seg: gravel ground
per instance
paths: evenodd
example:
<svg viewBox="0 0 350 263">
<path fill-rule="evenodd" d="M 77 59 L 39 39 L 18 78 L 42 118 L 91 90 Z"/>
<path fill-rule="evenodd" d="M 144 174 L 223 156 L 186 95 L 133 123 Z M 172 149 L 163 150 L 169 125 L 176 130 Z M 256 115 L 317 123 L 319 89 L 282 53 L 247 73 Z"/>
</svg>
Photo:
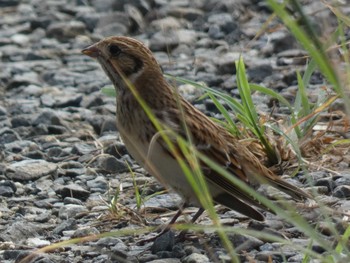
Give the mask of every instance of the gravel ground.
<svg viewBox="0 0 350 263">
<path fill-rule="evenodd" d="M 295 97 L 297 69 L 303 71 L 306 60 L 303 51 L 289 33 L 275 22 L 270 23 L 268 32 L 253 40 L 271 14 L 263 0 L 204 0 L 200 1 L 180 0 L 169 1 L 79 0 L 0 0 L 0 201 L 0 262 L 18 262 L 34 250 L 64 240 L 118 230 L 128 231 L 129 235 L 108 237 L 67 246 L 35 257 L 32 262 L 48 263 L 53 262 L 163 262 L 167 263 L 226 262 L 228 257 L 217 236 L 209 232 L 174 245 L 171 233 L 155 244 L 138 245 L 136 241 L 143 237 L 139 231 L 146 225 L 163 225 L 175 212 L 181 199 L 174 193 L 164 193 L 148 199 L 140 211 L 136 212 L 135 189 L 129 166 L 134 171 L 135 181 L 143 194 L 151 195 L 164 189 L 131 159 L 119 137 L 115 122 L 115 100 L 100 93 L 100 88 L 111 84 L 96 62 L 80 53 L 81 49 L 105 36 L 126 35 L 142 40 L 151 48 L 166 73 L 205 83 L 210 86 L 237 96 L 233 61 L 243 54 L 251 82 L 263 84 L 291 100 Z M 345 211 L 350 209 L 350 181 L 349 156 L 335 157 L 329 160 L 336 163 L 337 174 L 321 170 L 311 173 L 316 188 L 325 203 Z M 235 234 L 230 236 L 240 255 L 242 262 L 302 262 L 303 256 L 295 247 Z M 308 247 L 310 239 L 292 225 L 271 214 L 266 213 L 266 222 L 258 223 L 227 209 L 219 209 L 221 220 L 227 226 L 254 229 L 290 239 L 296 244 Z M 202 92 L 182 84 L 180 89 L 186 98 L 208 115 L 218 117 L 218 112 L 210 100 L 196 100 Z M 326 9 L 312 17 L 323 33 L 331 32 L 332 28 L 322 26 L 326 20 L 328 26 L 337 21 Z M 307 209 L 303 212 L 310 222 L 318 222 L 320 231 L 326 240 L 332 238 L 327 224 L 317 221 L 318 213 Z M 260 112 L 270 113 L 274 103 L 268 98 L 256 92 L 254 99 Z M 314 74 L 309 88 L 311 97 L 316 97 L 324 82 L 319 74 Z M 341 233 L 347 227 L 347 222 L 334 216 L 334 224 Z M 305 2 L 305 11 L 319 10 L 320 3 L 316 1 Z M 115 212 L 111 213 L 108 206 L 116 191 L 119 191 Z M 279 107 L 273 109 L 276 115 L 286 115 L 286 109 Z M 211 224 L 207 216 L 202 216 L 199 225 Z M 294 183 L 302 185 L 303 173 L 293 179 Z M 315 244 L 313 249 L 319 253 L 324 252 Z M 188 208 L 186 215 L 195 212 L 195 208 Z M 277 193 L 268 188 L 268 197 Z M 147 232 L 144 236 L 149 237 L 153 234 Z"/>
</svg>

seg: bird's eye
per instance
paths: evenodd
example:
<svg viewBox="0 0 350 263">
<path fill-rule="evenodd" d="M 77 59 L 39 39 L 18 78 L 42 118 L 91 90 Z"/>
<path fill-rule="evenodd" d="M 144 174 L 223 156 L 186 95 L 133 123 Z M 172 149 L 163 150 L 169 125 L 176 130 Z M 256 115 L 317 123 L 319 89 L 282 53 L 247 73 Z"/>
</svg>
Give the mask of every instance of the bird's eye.
<svg viewBox="0 0 350 263">
<path fill-rule="evenodd" d="M 121 49 L 116 45 L 112 45 L 109 47 L 109 51 L 112 56 L 116 56 L 120 54 L 121 53 Z"/>
</svg>

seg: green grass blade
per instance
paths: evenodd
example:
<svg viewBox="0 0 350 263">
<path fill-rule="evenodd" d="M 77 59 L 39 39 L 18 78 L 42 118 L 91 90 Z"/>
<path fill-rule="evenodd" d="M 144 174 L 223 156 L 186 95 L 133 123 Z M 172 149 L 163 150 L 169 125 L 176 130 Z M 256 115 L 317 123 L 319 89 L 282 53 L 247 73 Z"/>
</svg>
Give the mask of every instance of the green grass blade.
<svg viewBox="0 0 350 263">
<path fill-rule="evenodd" d="M 208 94 L 209 96 L 213 102 L 220 112 L 224 117 L 228 124 L 229 125 L 226 125 L 230 127 L 230 131 L 235 135 L 239 135 L 239 131 L 236 125 L 229 114 L 225 107 L 215 98 L 215 96 L 209 93 Z"/>
<path fill-rule="evenodd" d="M 101 90 L 102 94 L 103 94 L 110 97 L 116 97 L 116 91 L 114 87 L 110 86 L 104 86 L 106 87 L 102 87 Z"/>
</svg>

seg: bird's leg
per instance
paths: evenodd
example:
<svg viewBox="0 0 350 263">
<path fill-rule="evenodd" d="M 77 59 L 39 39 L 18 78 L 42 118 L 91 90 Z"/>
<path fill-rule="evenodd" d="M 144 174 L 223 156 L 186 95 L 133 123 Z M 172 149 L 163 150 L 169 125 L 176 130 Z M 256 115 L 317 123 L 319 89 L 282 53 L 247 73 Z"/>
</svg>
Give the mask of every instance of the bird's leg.
<svg viewBox="0 0 350 263">
<path fill-rule="evenodd" d="M 203 214 L 204 210 L 204 208 L 199 208 L 199 209 L 193 217 L 192 216 L 191 222 L 192 224 L 195 223 L 196 220 Z M 188 230 L 182 230 L 179 235 L 178 235 L 176 239 L 178 240 L 176 241 L 182 241 L 185 237 L 186 234 Z"/>
<path fill-rule="evenodd" d="M 182 213 L 184 209 L 187 205 L 186 203 L 183 203 L 180 207 L 176 213 L 169 222 L 165 228 L 163 228 L 161 232 L 155 236 L 147 239 L 143 239 L 137 243 L 142 245 L 142 244 L 150 242 L 155 240 L 162 235 L 170 230 L 172 224 L 174 224 L 178 218 Z"/>
</svg>

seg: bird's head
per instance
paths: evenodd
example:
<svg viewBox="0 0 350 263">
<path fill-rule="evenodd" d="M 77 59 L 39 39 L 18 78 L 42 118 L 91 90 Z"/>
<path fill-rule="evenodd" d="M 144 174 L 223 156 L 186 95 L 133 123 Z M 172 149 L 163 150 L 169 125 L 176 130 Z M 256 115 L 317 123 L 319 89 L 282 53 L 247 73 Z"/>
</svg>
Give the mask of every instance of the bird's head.
<svg viewBox="0 0 350 263">
<path fill-rule="evenodd" d="M 125 89 L 125 79 L 129 80 L 134 86 L 139 81 L 147 76 L 149 78 L 156 78 L 162 75 L 162 72 L 160 67 L 152 53 L 144 44 L 137 40 L 132 38 L 120 36 L 106 38 L 82 50 L 82 53 L 96 59 L 101 65 L 105 72 L 117 89 Z"/>
</svg>

